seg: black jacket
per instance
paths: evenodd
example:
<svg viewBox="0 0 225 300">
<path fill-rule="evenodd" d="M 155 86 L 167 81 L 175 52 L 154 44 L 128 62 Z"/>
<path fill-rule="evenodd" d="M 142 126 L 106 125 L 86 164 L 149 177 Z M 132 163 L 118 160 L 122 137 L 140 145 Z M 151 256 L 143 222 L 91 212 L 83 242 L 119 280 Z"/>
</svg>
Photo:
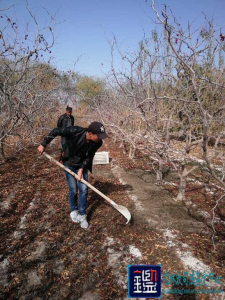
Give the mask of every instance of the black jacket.
<svg viewBox="0 0 225 300">
<path fill-rule="evenodd" d="M 58 120 L 57 125 L 57 127 L 65 127 L 74 126 L 74 117 L 71 115 L 69 118 L 66 113 L 62 115 L 61 115 Z"/>
<path fill-rule="evenodd" d="M 92 141 L 86 141 L 86 135 L 87 129 L 77 126 L 70 126 L 72 127 L 57 128 L 53 129 L 44 139 L 41 145 L 45 147 L 57 136 L 66 137 L 66 142 L 63 146 L 63 159 L 64 165 L 69 166 L 76 168 L 87 168 L 92 173 L 92 168 L 93 158 L 96 152 L 102 145 L 102 141 L 96 143 Z"/>
</svg>

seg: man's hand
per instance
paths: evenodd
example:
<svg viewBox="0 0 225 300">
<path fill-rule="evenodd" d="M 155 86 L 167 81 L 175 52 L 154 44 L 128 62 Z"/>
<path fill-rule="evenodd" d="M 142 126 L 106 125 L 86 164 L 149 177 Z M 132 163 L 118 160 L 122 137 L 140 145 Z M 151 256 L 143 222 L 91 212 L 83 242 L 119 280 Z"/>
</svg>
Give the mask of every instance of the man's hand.
<svg viewBox="0 0 225 300">
<path fill-rule="evenodd" d="M 37 149 L 39 154 L 42 154 L 44 152 L 45 148 L 45 146 L 44 148 L 41 144 Z"/>
<path fill-rule="evenodd" d="M 83 169 L 79 169 L 78 172 L 77 176 L 77 180 L 81 181 L 80 180 L 82 179 L 83 175 Z"/>
</svg>

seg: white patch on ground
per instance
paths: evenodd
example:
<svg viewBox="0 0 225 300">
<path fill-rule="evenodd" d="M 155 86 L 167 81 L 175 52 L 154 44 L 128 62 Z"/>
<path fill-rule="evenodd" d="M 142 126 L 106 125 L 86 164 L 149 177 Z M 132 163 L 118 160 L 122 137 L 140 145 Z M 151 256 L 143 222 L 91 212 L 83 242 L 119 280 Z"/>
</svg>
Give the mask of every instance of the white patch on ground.
<svg viewBox="0 0 225 300">
<path fill-rule="evenodd" d="M 7 197 L 6 200 L 0 203 L 0 216 L 1 216 L 5 213 L 10 209 L 11 209 L 11 204 L 12 206 L 11 200 L 15 198 L 15 191 L 12 191 Z M 18 185 L 18 184 L 14 186 L 14 190 L 15 190 L 15 189 Z"/>
<path fill-rule="evenodd" d="M 116 265 L 118 264 L 118 260 L 122 255 L 123 253 L 121 251 L 117 251 L 112 248 L 109 247 L 116 242 L 113 240 L 115 239 L 107 237 L 107 241 L 106 245 L 108 246 L 107 251 L 109 255 L 108 256 L 108 262 L 109 266 L 112 266 L 110 267 L 115 268 L 115 264 Z"/>
<path fill-rule="evenodd" d="M 147 220 L 147 221 L 150 225 L 151 226 L 157 226 L 158 225 L 158 221 L 154 220 L 150 218 L 145 220 Z"/>
<path fill-rule="evenodd" d="M 88 291 L 82 296 L 82 297 L 77 300 L 96 300 L 100 299 L 98 295 L 93 293 L 94 292 Z"/>
<path fill-rule="evenodd" d="M 130 253 L 134 256 L 138 258 L 141 258 L 142 256 L 142 255 L 139 249 L 132 245 L 130 245 L 129 248 Z"/>
<path fill-rule="evenodd" d="M 21 218 L 18 228 L 14 233 L 13 236 L 15 239 L 19 239 L 22 235 L 23 233 L 22 231 L 30 224 L 27 224 L 27 219 L 30 213 L 35 206 L 39 199 L 39 197 L 38 197 L 40 194 L 38 191 L 34 196 L 33 200 L 31 201 L 27 210 L 26 211 L 25 215 Z"/>
<path fill-rule="evenodd" d="M 185 199 L 185 204 L 193 207 L 194 208 L 198 206 L 191 201 L 192 200 Z"/>
<path fill-rule="evenodd" d="M 168 246 L 174 250 L 179 258 L 182 262 L 185 268 L 192 272 L 193 271 L 195 272 L 200 271 L 202 275 L 205 271 L 208 275 L 211 271 L 210 267 L 205 264 L 201 261 L 193 256 L 191 252 L 187 251 L 191 248 L 186 244 L 176 240 L 177 236 L 175 233 L 168 229 L 163 231 L 163 236 Z M 217 284 L 214 280 L 212 283 L 212 287 L 217 288 L 215 289 L 223 288 L 223 283 L 219 284 Z M 182 250 L 182 248 L 187 249 L 187 250 Z"/>
<path fill-rule="evenodd" d="M 214 186 L 219 190 L 224 191 L 224 188 L 221 187 L 211 182 L 209 183 L 213 186 Z"/>
<path fill-rule="evenodd" d="M 178 185 L 172 182 L 163 181 L 163 184 L 174 186 L 176 187 Z"/>
<path fill-rule="evenodd" d="M 16 193 L 19 189 L 20 191 L 21 186 L 21 182 L 17 182 L 19 183 L 14 184 L 12 188 L 12 192 L 10 192 L 10 194 L 6 197 L 5 201 L 1 201 L 0 204 L 0 216 L 1 216 L 9 210 L 12 209 L 12 199 L 14 199 L 16 195 Z"/>
<path fill-rule="evenodd" d="M 215 217 L 214 220 L 215 223 L 220 223 L 224 225 L 225 225 L 225 221 L 223 221 L 219 218 Z"/>
<path fill-rule="evenodd" d="M 173 231 L 167 230 L 162 234 L 164 235 L 164 239 L 165 239 L 168 246 L 171 247 L 175 247 L 176 245 L 173 240 L 177 237 L 177 235 L 173 233 L 171 232 Z"/>
<path fill-rule="evenodd" d="M 122 255 L 123 254 L 122 251 L 117 251 L 110 247 L 114 242 L 115 241 L 111 238 L 107 237 L 106 240 L 107 240 L 106 245 L 110 248 L 107 248 L 108 256 L 108 265 L 113 268 L 113 271 L 114 275 L 117 279 L 117 283 L 125 289 L 127 288 L 127 278 L 119 273 L 119 268 L 121 264 L 121 263 L 119 259 Z"/>
<path fill-rule="evenodd" d="M 114 239 L 109 237 L 107 237 L 107 244 L 105 245 L 110 246 L 114 243 Z"/>
<path fill-rule="evenodd" d="M 191 160 L 196 162 L 200 164 L 201 165 L 206 165 L 206 161 L 201 159 L 195 158 L 197 157 L 189 156 Z M 214 169 L 221 172 L 224 171 L 224 168 L 218 165 L 214 165 L 214 167 L 213 165 Z"/>
<path fill-rule="evenodd" d="M 178 256 L 181 260 L 182 261 L 184 266 L 191 269 L 192 270 L 197 270 L 201 272 L 202 274 L 205 270 L 206 273 L 210 273 L 210 268 L 202 262 L 201 261 L 194 257 L 193 257 L 192 253 L 188 251 L 184 252 L 184 251 L 177 250 L 176 253 L 177 251 Z M 188 247 L 188 245 L 184 244 L 187 249 Z"/>
<path fill-rule="evenodd" d="M 41 284 L 41 279 L 38 275 L 36 271 L 32 271 L 28 273 L 28 281 L 27 286 L 28 288 L 32 288 L 33 287 Z"/>
<path fill-rule="evenodd" d="M 189 157 L 191 160 L 196 162 L 200 164 L 201 165 L 207 164 L 206 163 L 204 160 L 200 159 L 197 158 L 193 156 L 189 156 Z"/>
<path fill-rule="evenodd" d="M 120 245 L 121 243 L 119 242 L 119 248 L 120 249 L 116 250 L 113 248 L 109 246 L 111 246 L 116 243 L 114 239 L 110 237 L 106 236 L 106 242 L 103 246 L 103 247 L 107 245 L 108 246 L 107 250 L 108 254 L 108 265 L 113 268 L 113 273 L 117 280 L 118 285 L 122 287 L 123 289 L 127 289 L 128 275 L 126 270 L 126 275 L 124 275 L 120 273 L 121 267 L 122 266 L 127 269 L 127 265 L 129 264 L 128 259 L 129 258 L 122 258 L 123 255 L 128 253 L 137 258 L 137 259 L 142 257 L 140 250 L 133 245 L 129 246 L 128 250 L 124 250 L 124 248 Z M 117 249 L 118 247 L 118 241 L 117 243 Z"/>
<path fill-rule="evenodd" d="M 8 259 L 4 259 L 1 263 L 0 261 L 0 285 L 4 285 L 8 283 L 7 276 L 7 274 L 9 266 L 9 261 Z"/>
<path fill-rule="evenodd" d="M 65 268 L 64 263 L 65 262 L 61 259 L 62 260 L 57 260 L 55 263 L 53 271 L 55 274 L 60 275 Z"/>
<path fill-rule="evenodd" d="M 36 260 L 42 258 L 45 252 L 46 248 L 46 243 L 42 241 L 41 242 L 35 243 L 36 250 L 31 253 L 27 258 L 27 261 L 31 261 Z"/>
<path fill-rule="evenodd" d="M 188 182 L 193 182 L 199 184 L 200 186 L 204 186 L 206 185 L 202 182 L 194 180 L 196 179 L 190 178 L 189 177 L 187 178 Z M 216 189 L 223 191 L 224 189 L 220 186 L 219 186 L 216 184 L 212 182 L 210 182 L 210 185 L 216 187 Z M 215 192 L 210 190 L 209 187 L 205 187 L 206 191 L 211 194 L 214 194 Z"/>
<path fill-rule="evenodd" d="M 123 185 L 127 185 L 126 181 L 125 181 L 121 178 L 119 178 L 120 183 Z"/>
<path fill-rule="evenodd" d="M 213 190 L 212 192 L 207 186 L 205 189 L 208 194 L 214 194 Z"/>
<path fill-rule="evenodd" d="M 120 252 L 118 252 L 113 249 L 108 248 L 107 250 L 109 255 L 108 260 L 108 262 L 109 266 L 114 267 L 116 263 L 117 263 L 119 259 L 122 255 L 122 253 Z"/>
<path fill-rule="evenodd" d="M 129 197 L 134 203 L 137 210 L 141 212 L 141 211 L 145 210 L 144 209 L 141 202 L 139 200 L 138 202 L 138 197 L 131 192 L 130 191 L 126 191 Z"/>
<path fill-rule="evenodd" d="M 195 204 L 190 200 L 185 200 L 185 204 L 192 207 L 192 208 L 196 208 L 196 213 L 200 216 L 204 218 L 205 220 L 208 219 L 206 220 L 211 220 L 211 216 L 208 212 L 204 211 L 199 208 L 198 209 L 196 204 Z"/>
<path fill-rule="evenodd" d="M 2 210 L 6 210 L 10 208 L 10 205 L 8 201 L 5 201 L 1 203 L 1 208 Z"/>
<path fill-rule="evenodd" d="M 197 211 L 199 214 L 200 215 L 204 218 L 207 219 L 211 218 L 210 214 L 206 212 L 199 209 Z"/>
</svg>

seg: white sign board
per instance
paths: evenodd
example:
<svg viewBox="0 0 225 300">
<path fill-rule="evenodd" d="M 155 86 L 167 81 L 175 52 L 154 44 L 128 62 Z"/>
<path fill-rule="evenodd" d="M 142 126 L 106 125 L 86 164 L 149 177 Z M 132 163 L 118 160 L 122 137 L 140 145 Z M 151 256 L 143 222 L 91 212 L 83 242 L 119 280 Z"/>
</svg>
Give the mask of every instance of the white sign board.
<svg viewBox="0 0 225 300">
<path fill-rule="evenodd" d="M 109 164 L 109 152 L 104 151 L 102 152 L 96 152 L 95 157 L 94 155 L 93 163 L 94 165 L 101 164 Z"/>
</svg>

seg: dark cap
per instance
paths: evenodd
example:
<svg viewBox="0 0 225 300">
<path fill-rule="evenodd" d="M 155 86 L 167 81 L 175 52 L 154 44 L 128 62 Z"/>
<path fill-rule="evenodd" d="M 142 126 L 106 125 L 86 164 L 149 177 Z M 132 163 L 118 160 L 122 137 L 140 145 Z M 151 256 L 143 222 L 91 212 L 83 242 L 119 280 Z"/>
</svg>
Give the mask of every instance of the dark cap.
<svg viewBox="0 0 225 300">
<path fill-rule="evenodd" d="M 105 131 L 104 125 L 102 123 L 95 121 L 96 122 L 92 122 L 88 127 L 88 131 L 94 134 L 98 134 L 97 135 L 99 139 L 104 139 L 108 137 L 108 136 Z"/>
<path fill-rule="evenodd" d="M 66 111 L 68 111 L 72 112 L 72 107 L 69 107 L 67 104 Z"/>
</svg>

